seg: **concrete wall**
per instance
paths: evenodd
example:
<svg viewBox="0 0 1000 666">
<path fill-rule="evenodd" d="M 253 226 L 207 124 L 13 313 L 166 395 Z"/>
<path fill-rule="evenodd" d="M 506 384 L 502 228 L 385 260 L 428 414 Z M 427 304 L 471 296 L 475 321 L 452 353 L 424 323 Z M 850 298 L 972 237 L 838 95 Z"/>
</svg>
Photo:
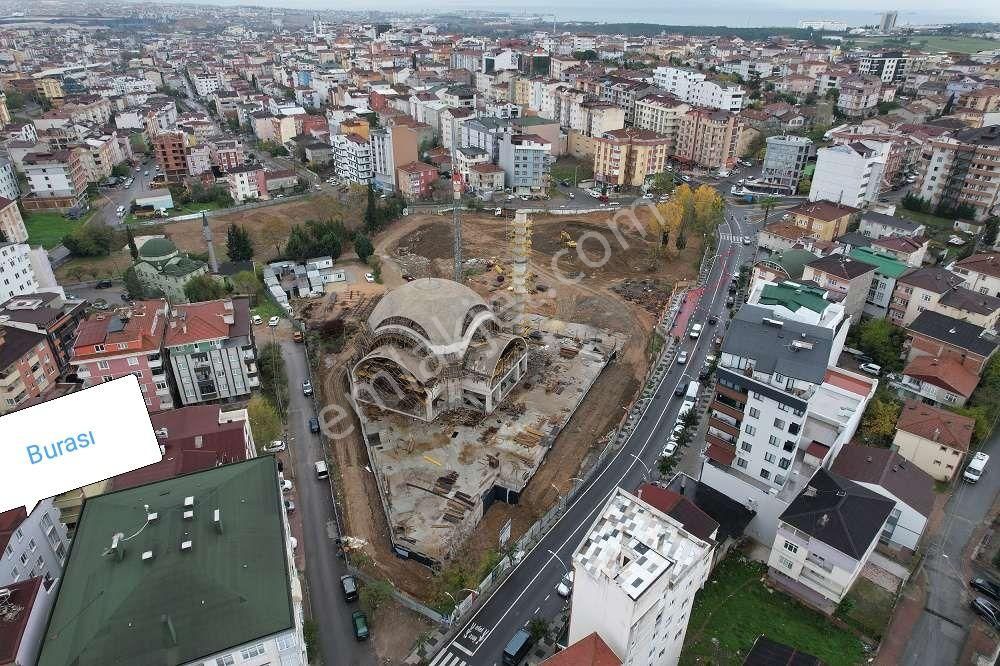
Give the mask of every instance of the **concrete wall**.
<svg viewBox="0 0 1000 666">
<path fill-rule="evenodd" d="M 757 512 L 745 530 L 745 535 L 768 548 L 772 545 L 777 532 L 778 518 L 788 505 L 773 495 L 706 461 L 703 465 L 700 481 Z"/>
</svg>

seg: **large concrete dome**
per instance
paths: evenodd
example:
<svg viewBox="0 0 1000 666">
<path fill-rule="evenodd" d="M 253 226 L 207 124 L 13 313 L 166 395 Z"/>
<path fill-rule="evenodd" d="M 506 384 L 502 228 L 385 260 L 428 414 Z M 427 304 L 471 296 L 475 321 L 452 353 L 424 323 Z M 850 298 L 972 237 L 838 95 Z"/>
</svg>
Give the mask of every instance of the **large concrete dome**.
<svg viewBox="0 0 1000 666">
<path fill-rule="evenodd" d="M 400 327 L 408 329 L 422 337 L 434 351 L 457 351 L 467 333 L 487 319 L 492 319 L 492 314 L 485 300 L 470 288 L 451 280 L 436 278 L 421 278 L 408 283 L 386 294 L 373 310 L 368 320 L 370 330 L 375 333 L 386 327 Z"/>
</svg>

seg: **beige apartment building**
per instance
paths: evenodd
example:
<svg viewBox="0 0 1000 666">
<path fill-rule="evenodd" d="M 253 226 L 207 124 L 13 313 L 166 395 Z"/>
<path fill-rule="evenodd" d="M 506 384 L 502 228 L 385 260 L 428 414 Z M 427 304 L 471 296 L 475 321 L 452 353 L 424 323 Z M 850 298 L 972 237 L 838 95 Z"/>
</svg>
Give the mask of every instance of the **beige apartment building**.
<svg viewBox="0 0 1000 666">
<path fill-rule="evenodd" d="M 677 139 L 682 119 L 687 112 L 691 110 L 691 106 L 670 95 L 650 95 L 636 100 L 635 107 L 635 119 L 634 123 L 637 128 L 649 130 L 667 137 L 668 141 L 668 154 L 674 154 L 676 150 Z"/>
<path fill-rule="evenodd" d="M 968 206 L 974 210 L 974 217 L 978 220 L 986 219 L 1000 202 L 1000 175 L 996 170 L 1000 157 L 1000 125 L 957 131 L 950 136 L 931 140 L 924 149 L 922 157 L 923 171 L 918 194 L 933 206 L 943 205 L 951 207 Z"/>
<path fill-rule="evenodd" d="M 16 201 L 14 201 L 0 197 L 0 232 L 6 241 L 12 243 L 27 243 L 28 233 Z"/>
<path fill-rule="evenodd" d="M 738 115 L 727 111 L 699 108 L 692 108 L 683 115 L 679 126 L 675 153 L 678 160 L 696 166 L 709 169 L 731 168 L 738 160 L 739 142 L 742 126 L 742 120 Z"/>
<path fill-rule="evenodd" d="M 893 444 L 899 455 L 906 459 L 937 480 L 948 482 L 961 467 L 970 445 L 974 423 L 973 419 L 915 400 L 908 400 L 904 406 L 897 422 Z"/>
<path fill-rule="evenodd" d="M 647 178 L 664 171 L 668 155 L 668 140 L 663 136 L 648 130 L 630 128 L 606 132 L 602 137 L 595 139 L 594 166 L 595 181 L 602 183 L 630 187 L 640 187 Z"/>
</svg>

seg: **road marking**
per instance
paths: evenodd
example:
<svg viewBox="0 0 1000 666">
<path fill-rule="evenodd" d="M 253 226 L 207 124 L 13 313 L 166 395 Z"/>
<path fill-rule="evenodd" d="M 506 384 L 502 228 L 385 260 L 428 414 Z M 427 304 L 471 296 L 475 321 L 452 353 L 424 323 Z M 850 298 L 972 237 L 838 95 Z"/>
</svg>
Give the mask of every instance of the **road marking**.
<svg viewBox="0 0 1000 666">
<path fill-rule="evenodd" d="M 553 561 L 554 557 L 550 556 L 527 584 L 508 606 L 506 610 L 477 644 L 474 650 L 470 651 L 458 643 L 458 638 L 454 639 L 440 654 L 453 646 L 473 657 L 489 634 L 499 626 L 528 590 L 532 588 L 538 578 Z M 552 532 L 565 516 L 569 515 L 577 504 L 585 498 L 596 484 L 613 465 L 629 445 L 636 431 L 634 427 L 623 444 L 587 488 L 563 513 L 549 529 L 547 534 Z M 593 515 L 601 509 L 614 492 L 613 488 L 597 503 L 593 509 L 555 550 L 561 551 L 577 532 L 590 525 Z M 637 456 L 641 457 L 653 438 L 667 410 L 662 409 L 651 429 L 649 435 L 640 447 Z M 718 287 L 714 290 L 709 306 L 709 312 L 712 312 L 721 293 L 722 278 L 728 266 L 728 260 L 722 267 Z M 475 619 L 482 610 L 488 606 L 493 596 L 505 586 L 503 582 L 493 590 L 470 618 L 470 622 Z M 520 566 L 543 542 L 545 538 L 544 535 L 521 559 L 508 576 L 508 580 Z M 695 357 L 692 353 L 682 368 L 682 372 L 675 382 L 675 388 Z M 618 480 L 622 481 L 635 467 L 638 460 L 634 459 L 621 474 Z M 664 372 L 654 392 L 660 390 L 672 373 Z M 739 232 L 739 223 L 724 218 L 723 224 L 733 230 L 732 223 Z M 737 246 L 737 261 L 742 259 L 742 253 Z M 700 339 L 695 343 L 694 350 L 696 351 L 700 343 Z M 700 311 L 701 302 L 699 298 L 699 307 L 695 309 Z"/>
</svg>

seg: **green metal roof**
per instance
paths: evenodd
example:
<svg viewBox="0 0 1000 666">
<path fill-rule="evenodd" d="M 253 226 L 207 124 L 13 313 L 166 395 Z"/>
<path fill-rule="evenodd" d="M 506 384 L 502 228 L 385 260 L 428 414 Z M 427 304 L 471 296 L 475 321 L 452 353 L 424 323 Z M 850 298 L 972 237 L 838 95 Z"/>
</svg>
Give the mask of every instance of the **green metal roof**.
<svg viewBox="0 0 1000 666">
<path fill-rule="evenodd" d="M 144 242 L 139 251 L 139 255 L 144 258 L 156 258 L 165 257 L 177 252 L 177 248 L 173 242 L 165 238 L 154 238 Z"/>
<path fill-rule="evenodd" d="M 91 498 L 85 504 L 37 665 L 42 666 L 94 666 L 110 664 L 154 664 L 169 666 L 185 663 L 290 629 L 294 626 L 276 462 L 271 455 Z M 105 555 L 116 532 L 125 534 L 124 553 L 120 560 L 113 554 Z M 183 519 L 185 497 L 194 496 L 194 519 Z M 220 509 L 222 530 L 218 531 L 213 522 L 214 509 Z M 159 517 L 146 525 L 146 506 Z M 192 540 L 191 550 L 181 552 L 180 543 Z M 153 559 L 142 561 L 142 552 L 152 550 Z"/>
<path fill-rule="evenodd" d="M 771 256 L 767 261 L 775 264 L 779 266 L 787 273 L 790 278 L 795 279 L 801 278 L 804 272 L 804 268 L 806 264 L 818 258 L 817 256 L 807 251 L 798 249 L 788 249 Z"/>
<path fill-rule="evenodd" d="M 821 289 L 792 282 L 784 282 L 776 285 L 766 285 L 762 290 L 759 303 L 765 305 L 782 305 L 794 312 L 803 307 L 820 314 L 831 304 L 822 296 L 825 292 Z"/>
<path fill-rule="evenodd" d="M 850 252 L 849 256 L 854 259 L 876 266 L 877 272 L 888 277 L 897 278 L 903 275 L 908 270 L 908 266 L 904 263 L 894 258 L 893 256 L 877 252 L 869 248 L 856 248 Z"/>
<path fill-rule="evenodd" d="M 165 275 L 175 277 L 181 277 L 202 269 L 206 264 L 199 260 L 195 260 L 185 256 L 181 256 L 163 266 L 161 270 Z"/>
</svg>

